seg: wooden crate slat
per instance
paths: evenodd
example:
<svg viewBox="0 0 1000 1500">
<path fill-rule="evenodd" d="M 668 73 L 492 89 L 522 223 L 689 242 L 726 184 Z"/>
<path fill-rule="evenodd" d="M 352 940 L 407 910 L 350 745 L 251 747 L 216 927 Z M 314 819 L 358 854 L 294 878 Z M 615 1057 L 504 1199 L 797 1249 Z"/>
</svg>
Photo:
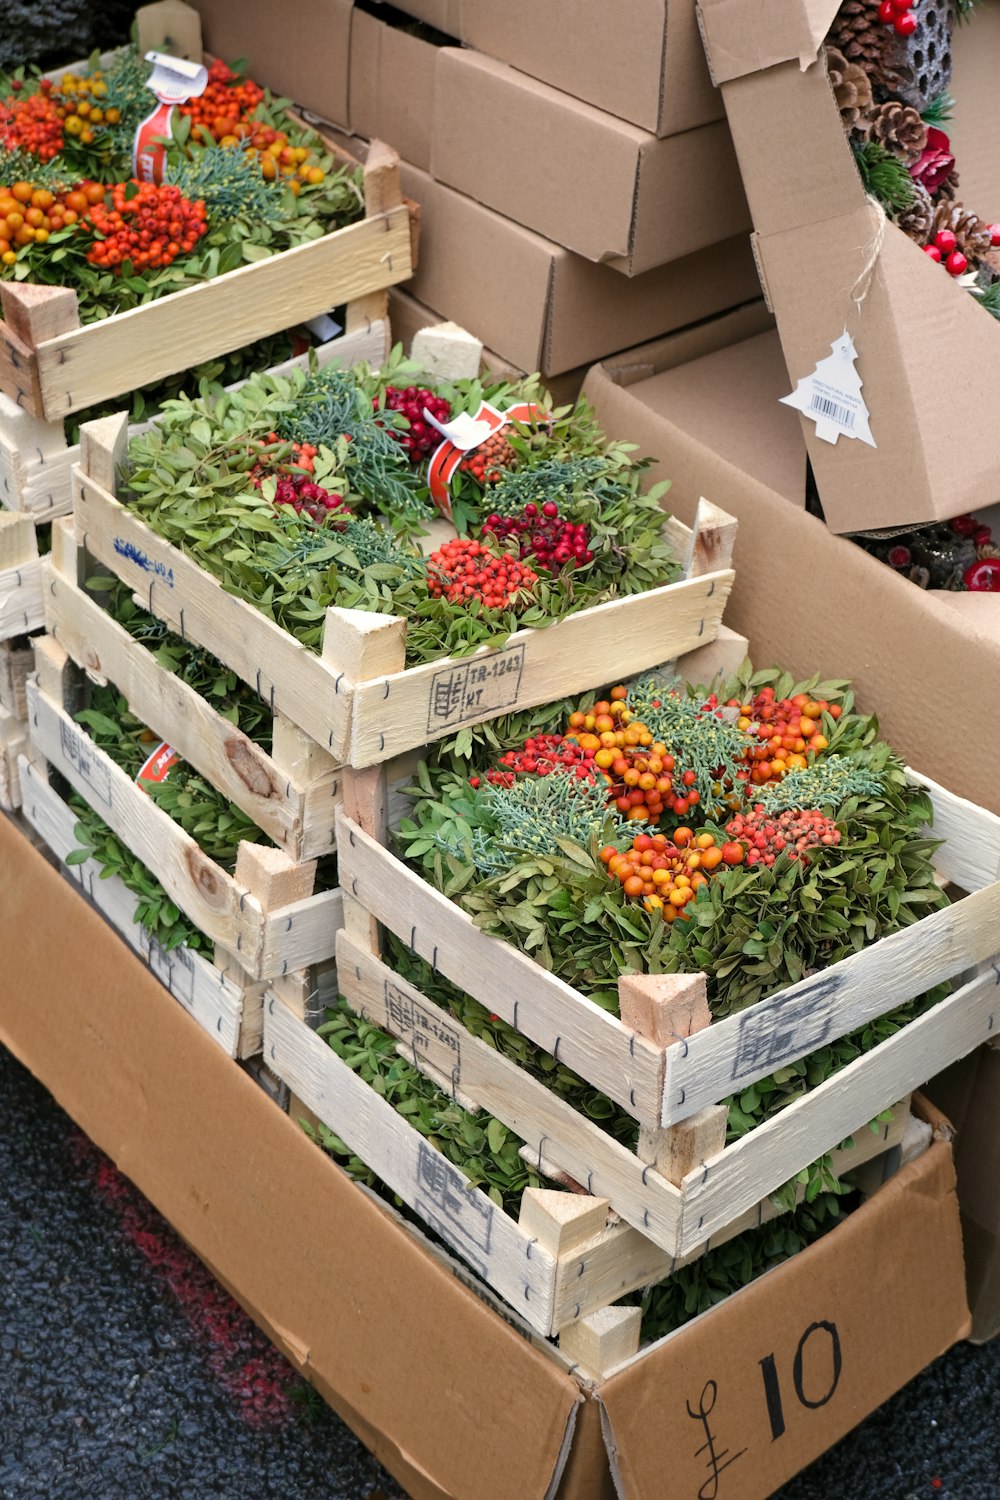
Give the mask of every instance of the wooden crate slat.
<svg viewBox="0 0 1000 1500">
<path fill-rule="evenodd" d="M 33 668 L 33 652 L 31 646 L 15 647 L 11 641 L 0 641 L 0 707 L 20 719 L 26 719 L 26 680 Z"/>
<path fill-rule="evenodd" d="M 226 719 L 180 677 L 159 665 L 151 652 L 71 579 L 61 576 L 55 554 L 42 565 L 46 626 L 72 658 L 87 671 L 112 681 L 128 701 L 133 712 L 171 745 L 295 859 L 325 853 L 334 847 L 334 792 L 338 777 L 333 761 L 320 784 L 298 785 L 287 770 Z M 318 841 L 313 830 L 312 847 L 306 848 L 305 833 L 307 802 L 313 797 L 324 805 L 326 838 Z"/>
<path fill-rule="evenodd" d="M 716 635 L 735 575 L 730 570 L 704 575 L 600 605 L 567 617 L 542 630 L 519 631 L 500 650 L 418 666 L 355 686 L 349 763 L 357 768 L 373 764 L 413 746 L 417 737 L 430 742 L 461 727 L 594 687 L 595 669 L 607 683 L 631 676 L 653 664 L 685 653 Z"/>
<path fill-rule="evenodd" d="M 7 324 L 0 325 L 0 382 L 9 394 L 20 394 L 24 405 L 51 420 L 112 397 L 327 312 L 332 306 L 404 281 L 412 274 L 409 209 L 402 205 L 302 245 L 99 322 L 49 338 L 31 350 Z"/>
<path fill-rule="evenodd" d="M 944 844 L 935 856 L 935 867 L 943 877 L 965 891 L 977 891 L 1000 877 L 1000 817 L 970 801 L 958 796 L 918 771 L 907 766 L 907 779 L 929 792 L 933 805 L 933 824 L 927 831 L 930 836 L 944 839 Z"/>
<path fill-rule="evenodd" d="M 667 1048 L 663 1124 L 672 1124 L 758 1080 L 990 957 L 1000 942 L 1000 883 L 993 883 L 805 979 Z"/>
<path fill-rule="evenodd" d="M 590 1192 L 608 1199 L 620 1214 L 659 1246 L 672 1251 L 677 1239 L 682 1194 L 636 1156 L 509 1059 L 472 1034 L 379 959 L 363 950 L 344 930 L 338 937 L 337 952 L 341 991 L 355 1011 L 403 1040 L 416 1067 L 429 1068 L 445 1090 L 462 1092 L 499 1119 L 539 1154 L 543 1153 Z"/>
<path fill-rule="evenodd" d="M 11 813 L 20 808 L 22 800 L 20 769 L 20 760 L 27 747 L 28 740 L 26 726 L 23 721 L 4 708 L 0 708 L 0 809 Z"/>
<path fill-rule="evenodd" d="M 623 1026 L 616 1017 L 589 1002 L 574 989 L 510 945 L 481 932 L 465 912 L 412 871 L 340 812 L 338 816 L 338 856 L 341 885 L 367 910 L 456 985 L 475 992 L 475 997 L 641 1120 L 658 1124 L 661 1109 L 663 1052 Z"/>
<path fill-rule="evenodd" d="M 336 892 L 327 892 L 265 913 L 255 896 L 201 851 L 197 844 L 122 771 L 59 706 L 52 702 L 33 682 L 28 685 L 30 739 L 45 758 L 58 769 L 132 851 L 155 875 L 173 900 L 207 936 L 227 950 L 254 979 L 265 979 L 274 971 L 268 964 L 276 963 L 279 972 L 300 968 L 319 958 L 332 956 L 335 946 Z M 301 919 L 302 945 L 295 923 Z M 325 940 L 326 953 L 316 952 Z"/>
<path fill-rule="evenodd" d="M 37 559 L 0 572 L 0 639 L 6 639 L 42 628 L 44 622 L 44 609 L 42 591 L 41 561 Z"/>
<path fill-rule="evenodd" d="M 65 866 L 66 873 L 76 882 L 138 956 L 149 966 L 152 972 L 230 1057 L 244 1056 L 244 1028 L 252 1025 L 251 1010 L 259 1012 L 255 1030 L 261 1032 L 264 995 L 259 985 L 238 985 L 201 955 L 186 948 L 166 952 L 134 918 L 138 899 L 117 876 L 101 879 L 101 866 L 92 858 L 79 865 Z M 43 778 L 38 769 L 22 758 L 20 765 L 24 796 L 23 811 L 27 820 L 61 862 L 80 844 L 74 833 L 75 815 Z"/>
<path fill-rule="evenodd" d="M 76 469 L 74 473 L 74 505 L 77 533 L 82 545 L 132 588 L 144 605 L 179 634 L 217 655 L 279 713 L 301 727 L 337 760 L 342 760 L 348 744 L 352 688 L 322 661 L 260 612 L 225 591 L 211 575 L 155 533 L 95 481 Z"/>
<path fill-rule="evenodd" d="M 685 1179 L 683 1243 L 692 1245 L 723 1226 L 732 1215 L 735 1202 L 747 1207 L 837 1142 L 858 1131 L 892 1100 L 906 1094 L 986 1040 L 995 1030 L 1000 1011 L 1000 966 L 993 964 L 987 971 L 830 1078 Z"/>
<path fill-rule="evenodd" d="M 530 1246 L 530 1239 L 506 1213 L 470 1184 L 461 1172 L 432 1147 L 338 1057 L 324 1041 L 297 1019 L 273 996 L 265 1000 L 265 1059 L 291 1090 L 383 1180 L 471 1264 L 538 1332 L 551 1333 L 555 1258 L 540 1246 Z"/>
</svg>

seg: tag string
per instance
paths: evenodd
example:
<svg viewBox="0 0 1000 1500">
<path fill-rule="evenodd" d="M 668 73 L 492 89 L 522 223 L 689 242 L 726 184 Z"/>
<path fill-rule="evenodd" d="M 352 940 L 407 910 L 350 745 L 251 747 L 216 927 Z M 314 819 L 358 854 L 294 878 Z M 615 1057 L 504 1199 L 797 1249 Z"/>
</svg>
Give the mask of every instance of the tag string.
<svg viewBox="0 0 1000 1500">
<path fill-rule="evenodd" d="M 874 196 L 867 194 L 867 201 L 869 212 L 874 214 L 876 222 L 875 232 L 867 247 L 865 264 L 850 291 L 849 296 L 855 307 L 857 316 L 860 317 L 862 306 L 869 293 L 874 280 L 878 261 L 885 240 L 887 217 L 882 206 Z"/>
</svg>

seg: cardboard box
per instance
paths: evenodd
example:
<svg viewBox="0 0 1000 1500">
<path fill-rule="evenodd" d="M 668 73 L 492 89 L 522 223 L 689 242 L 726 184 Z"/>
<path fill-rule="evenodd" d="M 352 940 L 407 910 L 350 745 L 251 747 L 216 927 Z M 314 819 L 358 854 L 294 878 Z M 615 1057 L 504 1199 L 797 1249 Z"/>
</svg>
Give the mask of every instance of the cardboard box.
<svg viewBox="0 0 1000 1500">
<path fill-rule="evenodd" d="M 760 664 L 782 663 L 795 673 L 851 678 L 863 708 L 877 709 L 882 731 L 902 756 L 958 794 L 1000 813 L 994 749 L 1000 741 L 1000 696 L 986 689 L 1000 676 L 1000 632 L 996 632 L 995 598 L 986 594 L 961 596 L 966 607 L 959 611 L 940 594 L 929 595 L 802 509 L 807 455 L 795 412 L 777 402 L 787 383 L 781 347 L 766 309 L 760 303 L 618 356 L 591 371 L 583 386 L 605 430 L 660 458 L 649 479 L 672 479 L 667 507 L 689 522 L 701 494 L 741 520 L 735 551 L 736 583 L 727 608 L 727 624 L 748 637 Z M 927 710 L 931 704 L 975 705 L 975 732 L 964 753 L 956 754 L 951 715 Z"/>
<path fill-rule="evenodd" d="M 265 0 L 242 0 L 238 6 L 227 0 L 191 0 L 201 17 L 205 50 L 227 61 L 246 58 L 251 76 L 258 77 L 274 92 L 287 96 L 303 107 L 339 125 L 348 121 L 348 83 L 353 0 L 297 0 L 296 5 L 277 5 Z"/>
<path fill-rule="evenodd" d="M 549 0 L 542 6 L 530 0 L 508 0 L 501 6 L 490 0 L 464 0 L 458 21 L 460 40 L 576 97 L 662 137 L 715 121 L 724 115 L 720 95 L 711 82 L 697 28 L 694 0 L 630 0 L 627 11 L 604 0 Z"/>
<path fill-rule="evenodd" d="M 866 198 L 827 78 L 821 43 L 837 11 L 837 0 L 799 0 L 763 7 L 749 0 L 701 0 L 700 15 L 713 74 L 720 84 L 755 225 L 755 244 L 767 298 L 775 311 L 789 378 L 783 396 L 824 359 L 846 328 L 853 337 L 875 447 L 841 436 L 834 445 L 817 437 L 814 420 L 796 416 L 804 433 L 828 523 L 838 533 L 912 524 L 955 515 L 1000 499 L 1000 476 L 991 418 L 1000 376 L 1000 326 Z M 1000 6 L 982 6 L 972 25 L 956 27 L 952 86 L 961 125 L 959 165 L 963 200 L 988 221 L 1000 218 L 1000 162 L 995 149 L 995 63 L 1000 45 Z"/>
<path fill-rule="evenodd" d="M 721 120 L 662 140 L 488 57 L 471 51 L 445 48 L 438 52 L 432 147 L 432 176 L 590 260 L 611 265 L 631 277 L 749 230 L 750 219 L 727 126 Z"/>
<path fill-rule="evenodd" d="M 379 9 L 396 10 L 421 22 L 450 37 L 457 38 L 461 37 L 461 12 L 462 0 L 389 0 L 388 4 L 383 4 L 383 0 L 373 0 Z"/>
<path fill-rule="evenodd" d="M 982 1344 L 1000 1335 L 1000 1051 L 989 1043 L 930 1081 L 927 1094 L 954 1122 L 957 1133 L 955 1153 L 969 1301 L 972 1314 L 971 1341 Z"/>
<path fill-rule="evenodd" d="M 335 120 L 363 138 L 389 141 L 404 159 L 425 170 L 430 170 L 436 63 L 439 49 L 435 44 L 378 16 L 354 9 L 350 37 L 349 92 L 345 117 Z"/>
<path fill-rule="evenodd" d="M 409 353 L 413 337 L 419 330 L 446 320 L 443 315 L 426 306 L 402 288 L 393 288 L 389 297 L 389 314 L 392 343 L 402 343 L 405 352 Z M 569 404 L 577 399 L 589 366 L 585 365 L 546 380 L 546 386 L 557 405 Z M 521 369 L 484 346 L 482 358 L 483 367 L 494 379 L 516 381 L 534 372 Z"/>
<path fill-rule="evenodd" d="M 614 1499 L 611 1471 L 627 1500 L 685 1500 L 705 1484 L 705 1436 L 729 1453 L 743 1500 L 762 1500 L 968 1331 L 951 1151 L 943 1141 L 905 1168 L 829 1237 L 641 1355 L 595 1388 L 576 1380 L 549 1349 L 525 1337 L 515 1314 L 499 1317 L 465 1272 L 456 1273 L 384 1208 L 348 1180 L 211 1041 L 8 821 L 0 819 L 0 937 L 7 960 L 0 988 L 0 1039 L 49 1088 L 61 1105 L 155 1204 L 260 1325 L 418 1500 Z"/>
<path fill-rule="evenodd" d="M 743 235 L 631 280 L 575 255 L 405 164 L 401 168 L 405 192 L 421 203 L 421 253 L 417 272 L 407 287 L 417 299 L 468 329 L 515 367 L 552 376 L 588 363 L 643 339 L 681 327 L 757 296 L 759 287 L 748 240 Z"/>
</svg>

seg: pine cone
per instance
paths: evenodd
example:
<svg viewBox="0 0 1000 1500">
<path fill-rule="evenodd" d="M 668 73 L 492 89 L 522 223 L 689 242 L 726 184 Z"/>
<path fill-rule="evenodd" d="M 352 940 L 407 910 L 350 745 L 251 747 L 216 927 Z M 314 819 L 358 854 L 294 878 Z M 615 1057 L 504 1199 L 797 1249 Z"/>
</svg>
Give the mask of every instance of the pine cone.
<svg viewBox="0 0 1000 1500">
<path fill-rule="evenodd" d="M 935 209 L 930 195 L 920 183 L 914 182 L 914 199 L 911 205 L 894 216 L 894 221 L 903 232 L 920 246 L 926 245 L 931 240 Z"/>
<path fill-rule="evenodd" d="M 888 32 L 878 19 L 878 2 L 874 0 L 843 0 L 827 38 L 827 46 L 840 52 L 847 62 L 857 64 L 869 75 L 879 72 Z"/>
<path fill-rule="evenodd" d="M 883 104 L 874 106 L 866 112 L 866 124 L 868 137 L 899 158 L 905 165 L 910 166 L 917 162 L 927 145 L 928 134 L 926 125 L 916 110 L 897 101 L 889 101 Z"/>
<path fill-rule="evenodd" d="M 989 559 L 1000 558 L 1000 545 L 993 542 L 980 544 L 976 549 L 977 560 L 985 560 Z"/>
<path fill-rule="evenodd" d="M 949 201 L 953 203 L 956 201 L 959 182 L 959 172 L 954 168 L 937 189 L 935 196 L 940 201 Z"/>
<path fill-rule="evenodd" d="M 845 128 L 849 131 L 858 126 L 873 103 L 872 89 L 865 70 L 856 63 L 850 62 L 836 48 L 827 47 L 826 52 L 828 74 Z"/>
<path fill-rule="evenodd" d="M 979 261 L 991 248 L 992 239 L 989 225 L 959 203 L 946 200 L 939 203 L 934 210 L 929 238 L 933 239 L 941 230 L 951 230 L 955 235 L 958 249 L 971 261 Z"/>
</svg>

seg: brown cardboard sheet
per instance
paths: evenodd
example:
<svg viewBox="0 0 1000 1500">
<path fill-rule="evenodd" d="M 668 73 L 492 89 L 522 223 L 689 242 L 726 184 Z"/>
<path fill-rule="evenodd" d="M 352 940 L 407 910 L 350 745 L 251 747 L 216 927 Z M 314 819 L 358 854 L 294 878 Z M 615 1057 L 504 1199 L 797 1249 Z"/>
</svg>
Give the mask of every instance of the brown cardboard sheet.
<svg viewBox="0 0 1000 1500">
<path fill-rule="evenodd" d="M 331 1163 L 213 1043 L 70 886 L 28 844 L 6 818 L 0 818 L 0 944 L 6 957 L 0 984 L 0 1040 L 43 1080 L 56 1099 L 212 1267 L 297 1364 L 321 1382 L 333 1405 L 362 1423 L 369 1441 L 416 1497 L 492 1495 L 508 1500 L 546 1494 L 579 1396 L 577 1384 L 497 1317 Z M 500 1429 L 517 1433 L 517 1442 L 503 1445 L 503 1476 L 484 1492 L 484 1463 L 499 1460 Z M 505 1391 L 502 1404 L 487 1400 L 482 1371 L 489 1369 L 489 1387 Z"/>
<path fill-rule="evenodd" d="M 355 8 L 351 25 L 348 115 L 343 120 L 356 135 L 389 142 L 401 157 L 426 170 L 430 168 L 433 109 L 437 47 L 404 29 L 387 23 L 380 17 Z"/>
<path fill-rule="evenodd" d="M 251 75 L 273 91 L 336 123 L 347 122 L 349 48 L 353 0 L 298 0 L 294 6 L 269 3 L 265 0 L 241 0 L 237 6 L 229 0 L 193 0 L 202 18 L 204 47 L 209 52 L 228 61 L 246 57 Z"/>
<path fill-rule="evenodd" d="M 438 52 L 431 169 L 435 178 L 591 261 L 610 264 L 632 277 L 749 230 L 750 219 L 727 126 L 721 120 L 662 140 L 486 56 L 467 50 L 443 48 Z"/>
<path fill-rule="evenodd" d="M 747 635 L 758 663 L 781 663 L 805 678 L 815 672 L 853 680 L 862 707 L 877 710 L 884 735 L 910 763 L 956 792 L 1000 812 L 994 748 L 1000 741 L 1000 696 L 985 689 L 1000 676 L 1000 638 L 991 633 L 992 609 L 958 611 L 915 586 L 802 509 L 805 445 L 795 446 L 789 409 L 778 404 L 783 384 L 776 337 L 765 309 L 759 304 L 616 357 L 593 369 L 583 386 L 607 432 L 636 443 L 659 460 L 650 477 L 673 480 L 666 504 L 689 524 L 702 494 L 740 519 L 735 555 L 736 582 L 727 609 L 727 623 Z M 949 714 L 967 703 L 976 703 L 976 754 L 956 755 Z M 948 713 L 927 713 L 927 703 L 949 704 Z"/>
</svg>

